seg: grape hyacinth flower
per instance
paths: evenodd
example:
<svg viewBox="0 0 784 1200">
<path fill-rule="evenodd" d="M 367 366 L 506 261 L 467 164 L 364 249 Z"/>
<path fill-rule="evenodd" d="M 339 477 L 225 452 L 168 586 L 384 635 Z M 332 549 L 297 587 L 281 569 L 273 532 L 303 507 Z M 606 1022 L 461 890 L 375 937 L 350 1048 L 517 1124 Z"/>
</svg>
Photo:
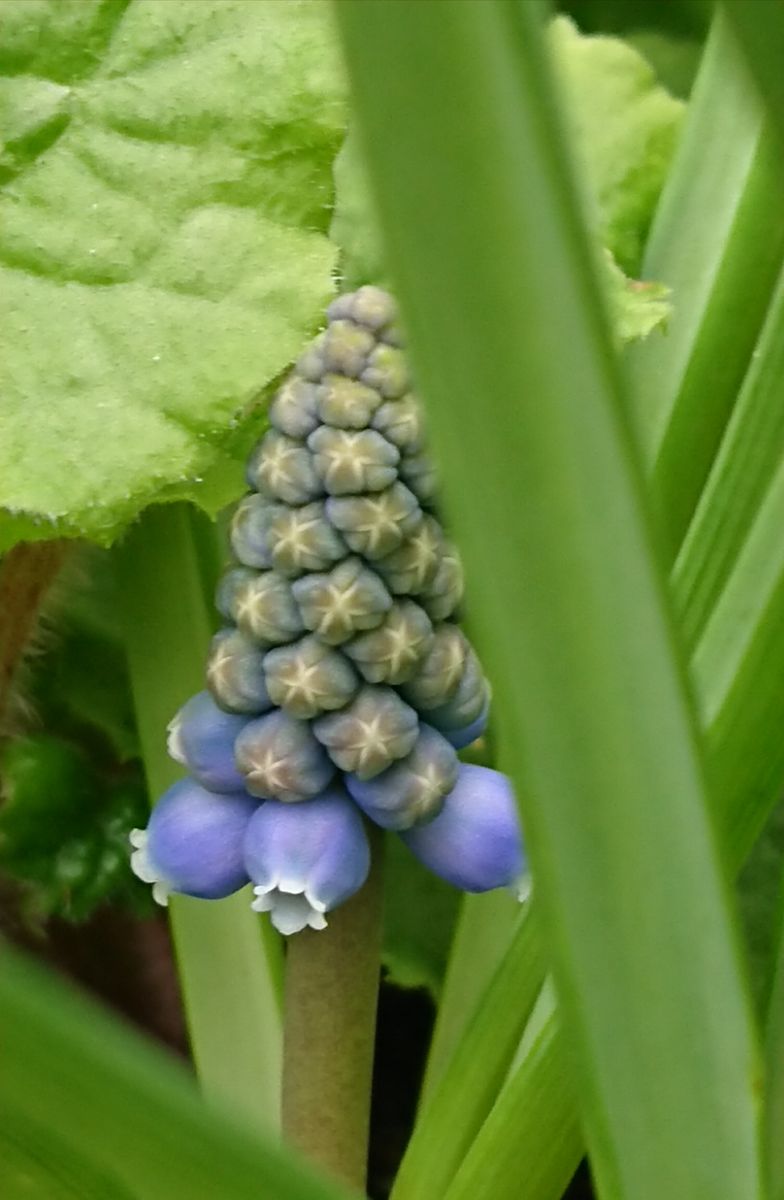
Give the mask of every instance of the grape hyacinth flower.
<svg viewBox="0 0 784 1200">
<path fill-rule="evenodd" d="M 214 637 L 206 669 L 206 689 L 181 708 L 169 728 L 169 751 L 194 776 L 166 792 L 144 831 L 133 831 L 133 867 L 162 900 L 170 890 L 218 898 L 252 880 L 255 910 L 270 912 L 273 924 L 284 934 L 326 926 L 326 914 L 362 887 L 370 863 L 364 821 L 398 833 L 417 858 L 455 886 L 474 892 L 514 885 L 523 870 L 522 842 L 511 788 L 503 775 L 483 767 L 461 766 L 456 753 L 482 736 L 488 720 L 490 691 L 475 653 L 457 621 L 463 594 L 463 568 L 436 511 L 436 473 L 427 449 L 423 413 L 414 394 L 394 300 L 386 291 L 369 286 L 336 298 L 327 311 L 327 327 L 307 346 L 270 404 L 269 426 L 249 458 L 246 477 L 251 490 L 236 506 L 228 537 L 233 558 L 217 589 L 216 606 L 227 625 Z"/>
<path fill-rule="evenodd" d="M 324 914 L 345 901 L 363 885 L 369 871 L 370 855 L 367 839 L 358 811 L 341 787 L 332 787 L 306 804 L 288 805 L 273 801 L 262 804 L 247 826 L 244 841 L 244 861 L 254 887 L 253 909 L 270 913 L 272 922 L 281 933 L 290 934 L 306 928 L 323 929 L 327 923 Z"/>
<path fill-rule="evenodd" d="M 170 891 L 203 899 L 218 899 L 231 895 L 248 882 L 243 850 L 245 832 L 259 802 L 243 792 L 215 795 L 188 778 L 170 787 L 155 806 L 146 830 L 133 830 L 129 836 L 132 844 L 131 867 L 140 879 L 153 884 L 153 895 L 157 902 L 166 904 Z"/>
</svg>

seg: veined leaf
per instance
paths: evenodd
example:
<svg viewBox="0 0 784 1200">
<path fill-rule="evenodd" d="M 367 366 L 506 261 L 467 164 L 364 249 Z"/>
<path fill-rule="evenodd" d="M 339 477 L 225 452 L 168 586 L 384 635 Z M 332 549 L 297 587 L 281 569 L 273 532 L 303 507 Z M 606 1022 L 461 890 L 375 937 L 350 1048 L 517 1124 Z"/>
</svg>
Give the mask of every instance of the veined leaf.
<svg viewBox="0 0 784 1200">
<path fill-rule="evenodd" d="M 480 644 L 497 691 L 501 741 L 520 792 L 535 879 L 548 919 L 564 1017 L 577 1037 L 581 1106 L 600 1192 L 636 1200 L 672 1195 L 747 1200 L 758 1194 L 755 1044 L 706 806 L 701 764 L 643 512 L 642 493 L 576 199 L 570 185 L 537 26 L 539 5 L 369 5 L 342 0 L 338 7 L 369 158 L 418 373 L 445 468 L 445 493 L 465 555 Z M 388 112 L 397 116 L 396 138 L 383 136 Z"/>
<path fill-rule="evenodd" d="M 20 1148 L 49 1168 L 49 1191 L 37 1170 L 32 1176 L 39 1193 L 29 1191 L 30 1170 L 15 1180 L 6 1166 L 4 1200 L 69 1200 L 73 1197 L 109 1200 L 250 1200 L 266 1195 L 279 1200 L 347 1200 L 347 1192 L 320 1178 L 270 1141 L 252 1136 L 247 1123 L 234 1123 L 220 1107 L 206 1103 L 181 1065 L 58 981 L 4 948 L 0 957 L 0 1018 L 3 1070 L 0 1074 L 0 1113 L 12 1112 L 11 1148 L 19 1164 Z M 78 1190 L 58 1192 L 51 1179 L 61 1164 Z M 4 1125 L 0 1125 L 0 1161 L 7 1161 Z"/>
<path fill-rule="evenodd" d="M 117 3 L 6 0 L 0 11 L 1 70 L 5 72 L 0 105 L 6 117 L 5 185 L 0 196 L 0 284 L 4 346 L 0 376 L 0 506 L 9 516 L 0 526 L 0 550 L 19 538 L 52 537 L 55 531 L 107 542 L 152 499 L 170 494 L 190 497 L 213 508 L 231 497 L 237 478 L 230 470 L 228 491 L 212 478 L 232 429 L 264 386 L 293 359 L 332 291 L 333 247 L 325 236 L 331 204 L 331 166 L 345 126 L 344 86 L 327 9 L 317 0 L 133 0 Z"/>
</svg>

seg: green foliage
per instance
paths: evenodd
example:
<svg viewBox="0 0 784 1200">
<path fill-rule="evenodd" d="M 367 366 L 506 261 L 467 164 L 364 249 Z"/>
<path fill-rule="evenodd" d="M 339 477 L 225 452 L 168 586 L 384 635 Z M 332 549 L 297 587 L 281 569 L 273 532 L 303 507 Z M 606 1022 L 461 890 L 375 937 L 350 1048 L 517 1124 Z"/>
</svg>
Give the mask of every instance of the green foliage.
<svg viewBox="0 0 784 1200">
<path fill-rule="evenodd" d="M 254 398 L 296 353 L 331 293 L 335 251 L 325 236 L 331 198 L 331 165 L 345 125 L 344 88 L 324 5 L 315 0 L 272 0 L 260 6 L 241 0 L 133 0 L 129 3 L 5 2 L 0 11 L 3 83 L 0 101 L 11 132 L 2 163 L 6 180 L 0 200 L 4 351 L 0 503 L 9 515 L 0 529 L 0 548 L 20 539 L 79 533 L 106 543 L 156 495 L 189 496 L 213 510 L 236 493 L 237 474 L 223 452 Z"/>
<path fill-rule="evenodd" d="M 460 893 L 420 865 L 398 838 L 388 836 L 385 861 L 385 899 L 382 956 L 391 980 L 403 987 L 426 987 L 437 997 L 441 987 L 460 898 Z"/>
</svg>

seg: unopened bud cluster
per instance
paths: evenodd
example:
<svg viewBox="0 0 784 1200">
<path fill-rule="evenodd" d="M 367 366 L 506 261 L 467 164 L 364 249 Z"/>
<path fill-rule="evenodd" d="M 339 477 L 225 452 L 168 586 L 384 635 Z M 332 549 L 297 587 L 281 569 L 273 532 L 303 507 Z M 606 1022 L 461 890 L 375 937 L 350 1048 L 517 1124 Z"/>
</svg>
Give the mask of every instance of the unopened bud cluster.
<svg viewBox="0 0 784 1200">
<path fill-rule="evenodd" d="M 432 861 L 434 869 L 473 891 L 508 884 L 521 868 L 519 837 L 506 781 L 495 772 L 460 766 L 456 751 L 478 738 L 486 724 L 490 693 L 475 653 L 455 620 L 464 588 L 460 559 L 433 510 L 436 474 L 426 449 L 421 409 L 414 395 L 391 296 L 366 286 L 330 305 L 327 327 L 308 347 L 270 405 L 270 427 L 249 458 L 247 476 L 251 491 L 236 507 L 229 534 L 234 563 L 219 584 L 216 606 L 229 624 L 214 637 L 207 666 L 207 691 L 187 704 L 170 726 L 170 750 L 224 813 L 232 795 L 242 830 L 241 865 L 228 882 L 254 880 L 257 901 L 284 931 L 324 924 L 323 913 L 360 886 L 367 871 L 367 844 L 358 810 L 386 829 L 399 831 L 425 862 L 434 855 L 419 846 L 418 831 L 429 830 L 421 845 L 430 845 L 441 823 L 449 826 L 449 798 L 478 790 L 477 771 L 497 802 L 476 795 L 473 822 L 487 820 L 489 842 L 506 821 L 506 850 L 472 886 L 459 863 L 451 873 Z M 152 843 L 156 815 L 147 834 L 136 834 L 135 868 L 163 889 L 183 890 Z M 305 879 L 336 854 L 319 895 Z M 179 799 L 177 820 L 185 831 L 189 801 Z M 280 842 L 299 846 L 296 868 Z M 462 815 L 462 828 L 476 842 L 477 830 Z"/>
</svg>

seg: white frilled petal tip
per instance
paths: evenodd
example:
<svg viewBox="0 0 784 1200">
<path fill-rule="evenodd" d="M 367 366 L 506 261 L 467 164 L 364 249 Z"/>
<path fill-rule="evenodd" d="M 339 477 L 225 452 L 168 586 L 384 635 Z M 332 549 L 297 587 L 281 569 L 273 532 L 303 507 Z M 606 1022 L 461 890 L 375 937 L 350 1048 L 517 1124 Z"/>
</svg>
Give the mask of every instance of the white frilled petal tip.
<svg viewBox="0 0 784 1200">
<path fill-rule="evenodd" d="M 135 875 L 144 882 L 152 885 L 152 892 L 153 898 L 160 906 L 168 906 L 168 898 L 171 888 L 168 882 L 162 878 L 150 859 L 147 848 L 147 834 L 145 830 L 135 829 L 129 833 L 129 840 L 133 850 L 130 859 L 130 866 Z"/>
<path fill-rule="evenodd" d="M 529 898 L 532 892 L 532 882 L 529 874 L 524 874 L 512 883 L 509 888 L 516 900 L 522 904 Z"/>
<path fill-rule="evenodd" d="M 253 890 L 255 897 L 250 906 L 257 912 L 269 912 L 273 926 L 282 934 L 287 935 L 299 932 L 308 927 L 318 931 L 326 928 L 327 924 L 324 914 L 326 906 L 316 898 L 309 896 L 304 885 L 291 883 L 290 881 L 280 881 L 276 884 L 255 886 Z"/>
<path fill-rule="evenodd" d="M 182 723 L 178 714 L 172 720 L 167 727 L 168 736 L 167 739 L 167 753 L 174 761 L 182 765 L 187 765 L 181 737 L 181 727 Z"/>
</svg>

